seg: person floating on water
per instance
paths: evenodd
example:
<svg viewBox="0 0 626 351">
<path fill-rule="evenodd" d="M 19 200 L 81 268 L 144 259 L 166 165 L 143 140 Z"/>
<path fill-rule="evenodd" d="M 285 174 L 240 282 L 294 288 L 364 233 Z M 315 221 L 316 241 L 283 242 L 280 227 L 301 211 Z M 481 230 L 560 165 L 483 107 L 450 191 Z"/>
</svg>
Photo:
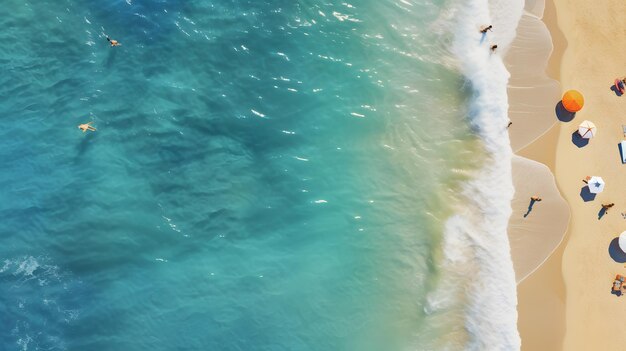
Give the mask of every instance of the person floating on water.
<svg viewBox="0 0 626 351">
<path fill-rule="evenodd" d="M 93 121 L 87 123 L 78 125 L 78 128 L 82 130 L 83 132 L 84 133 L 88 131 L 96 131 L 97 129 L 92 126 L 91 127 L 91 123 L 93 123 Z"/>
<path fill-rule="evenodd" d="M 121 45 L 117 40 L 111 39 L 107 36 L 106 39 L 110 42 L 111 46 L 119 46 Z"/>
<path fill-rule="evenodd" d="M 490 50 L 493 52 L 495 52 L 498 47 L 498 45 L 494 44 L 495 45 L 491 45 Z"/>
<path fill-rule="evenodd" d="M 487 25 L 489 26 L 481 26 L 480 33 L 486 34 L 487 31 L 491 31 L 493 27 L 492 25 Z"/>
</svg>

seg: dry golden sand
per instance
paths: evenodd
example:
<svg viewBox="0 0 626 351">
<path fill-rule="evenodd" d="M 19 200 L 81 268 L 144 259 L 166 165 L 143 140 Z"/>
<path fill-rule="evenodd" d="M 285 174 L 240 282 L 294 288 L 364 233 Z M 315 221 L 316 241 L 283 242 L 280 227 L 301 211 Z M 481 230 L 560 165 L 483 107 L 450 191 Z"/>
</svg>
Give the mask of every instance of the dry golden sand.
<svg viewBox="0 0 626 351">
<path fill-rule="evenodd" d="M 625 264 L 615 262 L 609 253 L 610 242 L 626 229 L 626 220 L 619 214 L 626 211 L 626 165 L 621 165 L 617 143 L 623 139 L 621 125 L 626 123 L 626 97 L 617 97 L 609 88 L 616 76 L 626 75 L 626 67 L 623 63 L 626 53 L 626 30 L 623 25 L 623 16 L 626 12 L 626 3 L 622 0 L 608 0 L 601 3 L 587 0 L 555 0 L 555 6 L 548 0 L 544 19 L 551 31 L 556 50 L 553 56 L 559 61 L 561 48 L 566 47 L 559 28 L 567 41 L 567 48 L 563 54 L 559 73 L 549 67 L 547 72 L 560 74 L 563 90 L 575 88 L 585 94 L 586 104 L 572 122 L 559 122 L 547 133 L 518 153 L 546 164 L 555 173 L 558 186 L 571 208 L 571 220 L 567 237 L 545 263 L 518 286 L 519 311 L 519 326 L 523 350 L 600 350 L 626 344 L 623 321 L 626 310 L 626 297 L 616 297 L 610 294 L 612 280 L 616 273 L 626 274 Z M 586 175 L 601 175 L 607 183 L 605 191 L 597 196 L 594 201 L 584 202 L 580 195 L 582 180 Z M 598 127 L 598 136 L 581 149 L 572 143 L 572 134 L 583 119 L 592 120 Z M 602 218 L 598 219 L 601 203 L 613 202 L 617 205 Z M 532 4 L 530 12 L 540 17 L 536 1 L 529 0 Z M 520 102 L 512 95 L 511 106 Z M 512 140 L 535 139 L 531 137 L 517 137 Z M 515 223 L 515 206 L 511 223 Z M 555 8 L 558 27 L 554 23 Z M 512 244 L 514 262 L 516 254 Z M 513 66 L 511 72 L 514 78 L 515 71 Z M 555 118 L 552 106 L 552 121 Z M 525 27 L 520 27 L 520 35 Z"/>
<path fill-rule="evenodd" d="M 561 82 L 565 89 L 576 88 L 585 95 L 585 108 L 579 112 L 574 120 L 562 126 L 557 147 L 556 162 L 556 176 L 562 193 L 572 208 L 572 221 L 568 241 L 563 253 L 562 270 L 566 289 L 565 312 L 566 321 L 563 350 L 601 350 L 614 348 L 626 344 L 624 321 L 626 309 L 626 297 L 617 297 L 610 294 L 611 284 L 616 273 L 626 274 L 624 263 L 616 263 L 609 254 L 610 242 L 626 229 L 626 221 L 619 213 L 626 211 L 626 165 L 622 165 L 617 145 L 623 139 L 622 124 L 626 124 L 626 96 L 618 97 L 609 89 L 616 76 L 626 75 L 626 41 L 623 16 L 626 12 L 626 2 L 622 0 L 609 0 L 598 2 L 583 0 L 556 0 L 558 23 L 569 43 L 561 65 Z M 585 202 L 580 198 L 581 180 L 585 175 L 601 175 L 607 184 L 604 192 L 598 195 L 594 201 Z M 598 128 L 598 136 L 583 148 L 576 147 L 571 140 L 571 134 L 578 124 L 585 119 L 593 120 Z M 617 205 L 599 221 L 598 214 L 602 203 L 613 202 Z"/>
</svg>

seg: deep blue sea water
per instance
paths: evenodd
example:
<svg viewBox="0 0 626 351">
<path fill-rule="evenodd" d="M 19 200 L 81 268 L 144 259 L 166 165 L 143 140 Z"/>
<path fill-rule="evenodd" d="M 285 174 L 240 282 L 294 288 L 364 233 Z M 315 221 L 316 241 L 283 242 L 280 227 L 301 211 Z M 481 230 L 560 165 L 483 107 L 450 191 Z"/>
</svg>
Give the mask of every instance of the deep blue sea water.
<svg viewBox="0 0 626 351">
<path fill-rule="evenodd" d="M 445 1 L 394 0 L 335 2 L 320 0 L 153 0 L 149 1 L 5 0 L 0 8 L 0 97 L 0 164 L 0 350 L 402 350 L 437 349 L 438 340 L 449 335 L 458 349 L 464 342 L 463 312 L 459 309 L 434 319 L 425 305 L 441 276 L 439 266 L 444 221 L 452 211 L 460 185 L 481 162 L 482 148 L 465 118 L 469 93 L 448 48 L 452 36 L 445 27 Z M 98 132 L 82 133 L 76 126 L 92 120 Z M 109 47 L 105 34 L 122 42 L 120 47 Z"/>
</svg>

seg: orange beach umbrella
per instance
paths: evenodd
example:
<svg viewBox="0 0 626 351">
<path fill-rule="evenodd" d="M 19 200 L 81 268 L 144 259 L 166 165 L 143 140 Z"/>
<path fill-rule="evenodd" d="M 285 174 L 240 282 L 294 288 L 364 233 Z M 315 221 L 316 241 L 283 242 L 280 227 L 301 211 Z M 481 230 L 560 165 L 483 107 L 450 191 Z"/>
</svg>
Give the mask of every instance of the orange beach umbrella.
<svg viewBox="0 0 626 351">
<path fill-rule="evenodd" d="M 564 93 L 562 100 L 562 103 L 565 109 L 570 112 L 576 112 L 583 108 L 584 103 L 584 99 L 581 93 L 575 90 L 569 90 Z"/>
</svg>

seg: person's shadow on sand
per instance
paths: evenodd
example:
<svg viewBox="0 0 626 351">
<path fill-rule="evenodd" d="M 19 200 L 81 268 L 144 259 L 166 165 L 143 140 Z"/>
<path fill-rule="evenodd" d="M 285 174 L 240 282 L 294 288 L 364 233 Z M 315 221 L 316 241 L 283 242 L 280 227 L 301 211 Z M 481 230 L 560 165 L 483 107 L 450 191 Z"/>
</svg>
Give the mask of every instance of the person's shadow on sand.
<svg viewBox="0 0 626 351">
<path fill-rule="evenodd" d="M 598 214 L 598 220 L 599 220 L 607 213 L 607 209 L 603 207 L 602 207 Z"/>
<path fill-rule="evenodd" d="M 531 199 L 529 204 L 527 212 L 524 215 L 524 217 L 527 217 L 530 213 L 532 211 L 534 204 L 538 201 L 534 199 Z"/>
<path fill-rule="evenodd" d="M 618 90 L 615 85 L 611 85 L 610 90 L 612 90 L 616 95 L 617 96 L 619 97 L 623 95 L 623 93 Z"/>
</svg>

